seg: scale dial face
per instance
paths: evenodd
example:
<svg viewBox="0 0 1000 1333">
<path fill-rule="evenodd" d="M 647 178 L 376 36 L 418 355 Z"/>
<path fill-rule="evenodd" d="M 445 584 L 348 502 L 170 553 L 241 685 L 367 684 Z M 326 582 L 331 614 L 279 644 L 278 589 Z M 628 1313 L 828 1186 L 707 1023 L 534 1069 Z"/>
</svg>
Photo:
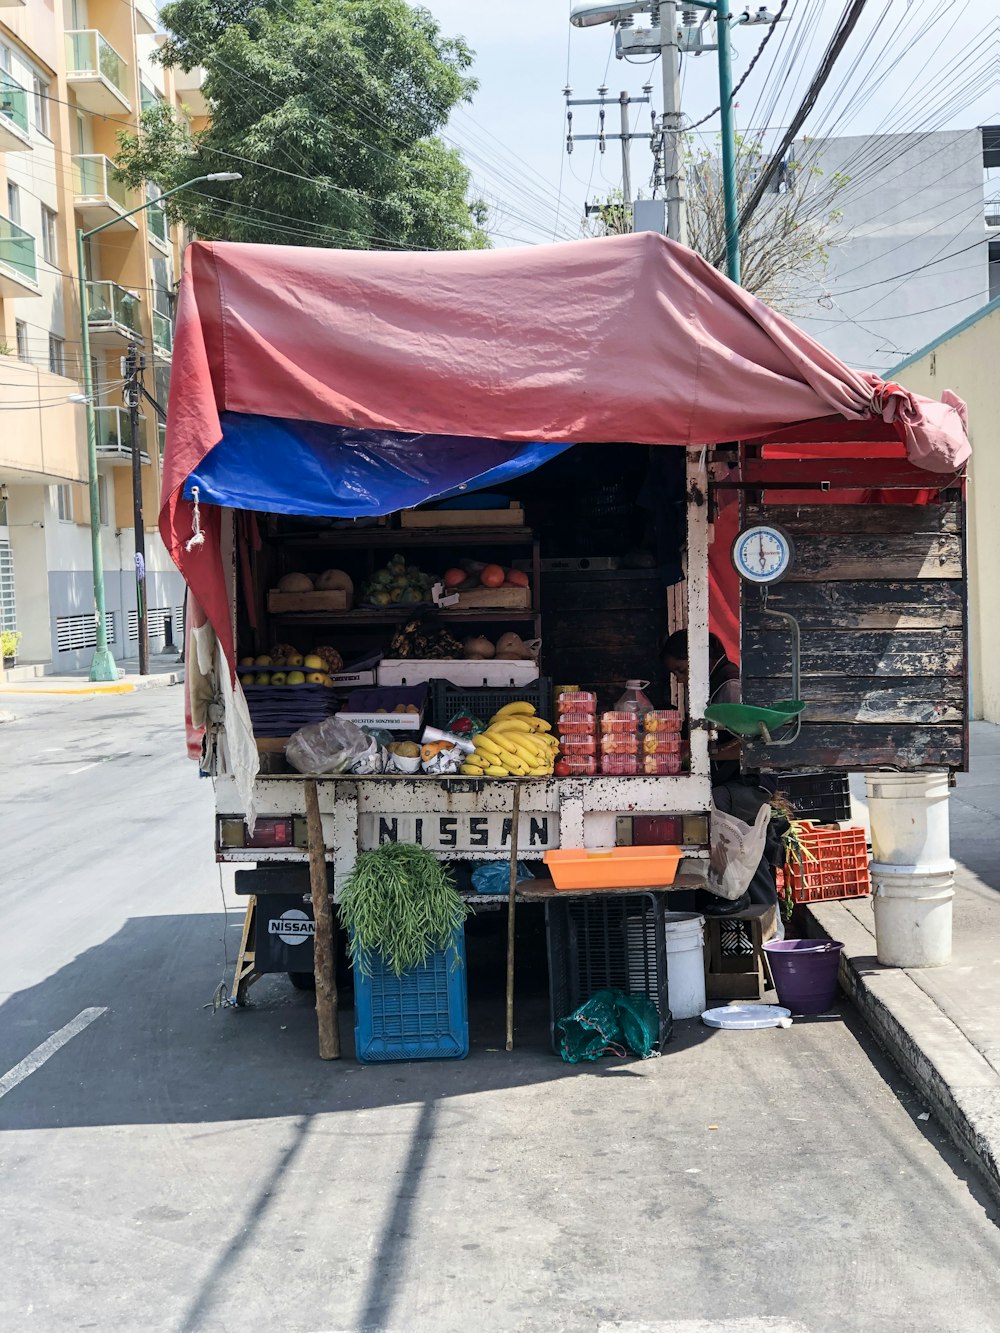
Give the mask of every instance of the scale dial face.
<svg viewBox="0 0 1000 1333">
<path fill-rule="evenodd" d="M 791 566 L 793 553 L 791 537 L 775 524 L 753 526 L 739 534 L 732 549 L 733 562 L 740 576 L 747 581 L 759 585 L 770 584 L 783 578 Z"/>
</svg>

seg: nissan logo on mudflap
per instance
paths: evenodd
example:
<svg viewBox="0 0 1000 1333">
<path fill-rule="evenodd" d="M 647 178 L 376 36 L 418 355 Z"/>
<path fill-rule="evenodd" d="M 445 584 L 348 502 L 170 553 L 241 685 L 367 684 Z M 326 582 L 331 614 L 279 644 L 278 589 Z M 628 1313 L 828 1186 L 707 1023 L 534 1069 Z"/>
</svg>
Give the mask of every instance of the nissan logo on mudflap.
<svg viewBox="0 0 1000 1333">
<path fill-rule="evenodd" d="M 296 909 L 285 911 L 280 918 L 270 920 L 268 924 L 268 933 L 272 935 L 278 935 L 286 945 L 299 945 L 315 934 L 315 924 L 304 911 Z"/>
</svg>

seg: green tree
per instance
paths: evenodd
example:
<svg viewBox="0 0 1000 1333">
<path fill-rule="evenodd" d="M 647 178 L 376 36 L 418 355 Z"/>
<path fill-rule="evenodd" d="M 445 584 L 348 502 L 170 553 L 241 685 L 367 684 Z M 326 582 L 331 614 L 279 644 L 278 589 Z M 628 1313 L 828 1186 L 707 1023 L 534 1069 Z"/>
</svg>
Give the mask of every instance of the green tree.
<svg viewBox="0 0 1000 1333">
<path fill-rule="evenodd" d="M 461 38 L 445 38 L 430 13 L 399 0 L 273 0 L 262 6 L 247 0 L 173 0 L 159 15 L 168 35 L 159 57 L 165 66 L 205 69 L 204 91 L 212 111 L 207 125 L 194 130 L 164 105 L 143 113 L 138 134 L 120 133 L 117 171 L 130 187 L 154 181 L 163 191 L 201 173 L 236 170 L 244 180 L 223 186 L 207 183 L 176 195 L 165 205 L 173 218 L 189 224 L 202 238 L 360 248 L 478 248 L 489 244 L 484 231 L 485 205 L 470 197 L 470 176 L 458 153 L 437 137 L 455 104 L 470 100 L 477 84 L 468 74 L 473 55 Z"/>
</svg>

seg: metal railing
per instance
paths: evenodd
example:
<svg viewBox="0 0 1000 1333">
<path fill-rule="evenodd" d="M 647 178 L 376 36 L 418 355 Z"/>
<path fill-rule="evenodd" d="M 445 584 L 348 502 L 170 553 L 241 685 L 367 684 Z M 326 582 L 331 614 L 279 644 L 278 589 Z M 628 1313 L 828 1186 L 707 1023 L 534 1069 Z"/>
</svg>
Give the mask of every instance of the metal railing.
<svg viewBox="0 0 1000 1333">
<path fill-rule="evenodd" d="M 73 157 L 76 196 L 81 197 L 112 200 L 124 211 L 129 208 L 130 203 L 125 185 L 117 178 L 113 164 L 107 157 L 97 154 L 79 155 Z"/>
<path fill-rule="evenodd" d="M 101 76 L 125 97 L 126 73 L 125 61 L 97 30 L 87 29 L 66 32 L 67 50 L 67 75 L 71 80 L 74 75 Z"/>
<path fill-rule="evenodd" d="M 173 336 L 173 322 L 171 318 L 154 309 L 152 313 L 152 339 L 154 347 L 162 353 L 168 355 L 172 354 Z"/>
<path fill-rule="evenodd" d="M 117 282 L 106 281 L 88 281 L 87 287 L 88 323 L 92 327 L 117 326 L 129 331 L 141 338 L 140 299 Z"/>
<path fill-rule="evenodd" d="M 4 116 L 26 135 L 29 129 L 26 90 L 5 71 L 0 70 L 0 115 Z"/>
<path fill-rule="evenodd" d="M 11 268 L 35 285 L 38 278 L 34 237 L 16 223 L 0 214 L 0 262 Z"/>
<path fill-rule="evenodd" d="M 133 443 L 129 411 L 122 406 L 98 406 L 94 409 L 97 426 L 97 448 L 99 453 L 114 454 L 131 454 Z M 144 415 L 139 415 L 139 446 L 141 451 L 141 434 Z"/>
<path fill-rule="evenodd" d="M 986 225 L 990 227 L 1000 227 L 1000 195 L 985 201 L 985 217 Z"/>
</svg>

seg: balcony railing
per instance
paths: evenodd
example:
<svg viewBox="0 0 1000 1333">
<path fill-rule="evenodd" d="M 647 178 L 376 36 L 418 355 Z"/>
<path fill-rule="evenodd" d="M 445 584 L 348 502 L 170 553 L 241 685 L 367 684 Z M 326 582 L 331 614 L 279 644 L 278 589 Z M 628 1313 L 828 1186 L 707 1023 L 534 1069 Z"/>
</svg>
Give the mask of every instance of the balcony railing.
<svg viewBox="0 0 1000 1333">
<path fill-rule="evenodd" d="M 1000 195 L 985 202 L 985 215 L 986 225 L 990 227 L 1000 227 Z"/>
<path fill-rule="evenodd" d="M 109 281 L 93 281 L 87 283 L 88 324 L 91 329 L 108 330 L 132 335 L 141 340 L 140 299 L 131 292 L 117 283 Z"/>
<path fill-rule="evenodd" d="M 128 107 L 127 86 L 127 70 L 125 61 L 97 30 L 87 29 L 66 32 L 67 54 L 67 79 L 76 92 L 77 100 L 86 109 L 98 112 L 106 108 L 107 98 L 101 95 L 101 86 L 110 89 L 115 98 Z"/>
<path fill-rule="evenodd" d="M 126 459 L 131 457 L 133 443 L 130 418 L 128 410 L 120 406 L 97 406 L 95 410 L 97 447 L 98 454 L 106 457 Z M 145 418 L 140 414 L 140 439 L 136 442 L 141 450 L 141 429 Z M 140 452 L 140 456 L 143 462 L 149 462 L 147 454 Z"/>
<path fill-rule="evenodd" d="M 162 105 L 164 100 L 157 90 L 148 82 L 145 76 L 140 76 L 140 110 L 144 112 Z"/>
<path fill-rule="evenodd" d="M 27 101 L 28 96 L 25 89 L 5 71 L 0 70 L 0 116 L 5 117 L 25 135 L 29 132 Z"/>
<path fill-rule="evenodd" d="M 38 277 L 34 237 L 17 224 L 0 214 L 0 262 L 31 284 L 37 286 Z"/>
<path fill-rule="evenodd" d="M 173 336 L 173 323 L 170 317 L 153 309 L 152 316 L 152 339 L 154 348 L 164 356 L 168 357 L 172 354 Z"/>
<path fill-rule="evenodd" d="M 76 197 L 99 200 L 110 199 L 124 211 L 130 207 L 126 186 L 116 176 L 113 163 L 104 155 L 92 154 L 73 157 Z"/>
</svg>

